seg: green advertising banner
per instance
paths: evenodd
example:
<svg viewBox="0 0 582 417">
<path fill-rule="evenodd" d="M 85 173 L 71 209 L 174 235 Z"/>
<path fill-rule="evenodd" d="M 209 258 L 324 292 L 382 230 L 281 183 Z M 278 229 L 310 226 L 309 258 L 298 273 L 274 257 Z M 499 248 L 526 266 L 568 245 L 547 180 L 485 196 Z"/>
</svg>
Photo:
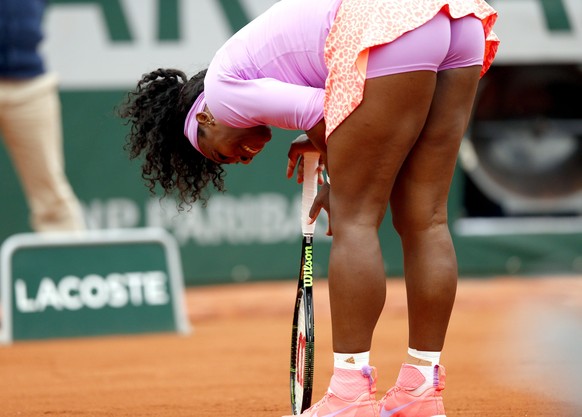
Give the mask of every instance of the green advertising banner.
<svg viewBox="0 0 582 417">
<path fill-rule="evenodd" d="M 79 234 L 66 233 L 43 236 L 36 234 L 17 234 L 6 240 L 1 249 L 1 269 L 2 285 L 0 293 L 2 312 L 1 341 L 5 343 L 20 340 L 174 331 L 188 333 L 189 325 L 185 310 L 183 279 L 178 248 L 172 236 L 160 229 L 105 230 Z"/>
</svg>

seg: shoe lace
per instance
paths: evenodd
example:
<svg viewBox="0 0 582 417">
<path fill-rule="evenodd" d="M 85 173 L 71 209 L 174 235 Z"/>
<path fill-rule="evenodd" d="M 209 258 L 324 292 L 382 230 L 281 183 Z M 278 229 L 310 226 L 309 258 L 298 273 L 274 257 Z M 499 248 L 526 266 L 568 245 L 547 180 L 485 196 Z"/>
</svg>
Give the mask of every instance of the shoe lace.
<svg viewBox="0 0 582 417">
<path fill-rule="evenodd" d="M 386 392 L 384 396 L 382 397 L 381 402 L 383 402 L 388 398 L 394 395 L 398 392 L 401 391 L 401 388 L 397 386 L 394 386 Z"/>
<path fill-rule="evenodd" d="M 323 398 L 304 411 L 304 413 L 307 412 L 315 411 L 321 407 L 327 400 L 330 396 L 330 392 L 326 392 Z"/>
</svg>

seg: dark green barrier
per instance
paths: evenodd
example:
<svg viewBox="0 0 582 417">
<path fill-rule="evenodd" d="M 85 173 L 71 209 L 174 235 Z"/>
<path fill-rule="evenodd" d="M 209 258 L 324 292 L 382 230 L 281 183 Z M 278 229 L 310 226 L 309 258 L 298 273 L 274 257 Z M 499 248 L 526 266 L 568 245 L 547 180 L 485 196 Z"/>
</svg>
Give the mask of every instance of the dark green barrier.
<svg viewBox="0 0 582 417">
<path fill-rule="evenodd" d="M 1 253 L 2 275 L 1 301 L 2 313 L 1 340 L 7 343 L 11 341 L 101 335 L 175 331 L 188 332 L 189 326 L 184 307 L 183 280 L 178 248 L 169 234 L 161 229 L 133 229 L 129 230 L 94 231 L 81 234 L 55 234 L 48 236 L 30 233 L 14 235 L 4 242 Z"/>
</svg>

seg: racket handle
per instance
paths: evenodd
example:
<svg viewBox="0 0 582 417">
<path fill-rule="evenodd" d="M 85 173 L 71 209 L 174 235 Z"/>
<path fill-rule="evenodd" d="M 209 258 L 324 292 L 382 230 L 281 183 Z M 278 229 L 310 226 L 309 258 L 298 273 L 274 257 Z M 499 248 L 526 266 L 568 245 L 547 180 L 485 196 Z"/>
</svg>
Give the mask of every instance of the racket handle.
<svg viewBox="0 0 582 417">
<path fill-rule="evenodd" d="M 318 168 L 319 162 L 319 153 L 315 152 L 307 152 L 303 154 L 304 172 L 304 177 L 302 193 L 302 207 L 301 216 L 302 234 L 314 234 L 315 222 L 308 224 L 309 218 L 309 212 L 317 193 Z"/>
</svg>

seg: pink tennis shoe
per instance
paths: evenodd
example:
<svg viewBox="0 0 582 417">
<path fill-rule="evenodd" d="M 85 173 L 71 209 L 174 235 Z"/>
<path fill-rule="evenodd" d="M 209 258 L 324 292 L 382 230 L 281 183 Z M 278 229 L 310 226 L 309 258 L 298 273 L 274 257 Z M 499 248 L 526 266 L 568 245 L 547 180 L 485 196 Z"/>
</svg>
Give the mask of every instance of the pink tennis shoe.
<svg viewBox="0 0 582 417">
<path fill-rule="evenodd" d="M 299 417 L 378 417 L 378 404 L 375 399 L 376 387 L 376 372 L 374 367 L 365 366 L 360 370 L 350 370 L 335 368 L 328 390 L 323 398 L 302 413 Z"/>
<path fill-rule="evenodd" d="M 445 368 L 439 365 L 435 365 L 433 369 L 433 377 L 432 386 L 423 390 L 421 386 L 425 383 L 426 379 L 418 369 L 411 365 L 403 364 L 395 386 L 388 391 L 380 401 L 380 417 L 446 417 L 441 393 L 445 385 Z"/>
</svg>

